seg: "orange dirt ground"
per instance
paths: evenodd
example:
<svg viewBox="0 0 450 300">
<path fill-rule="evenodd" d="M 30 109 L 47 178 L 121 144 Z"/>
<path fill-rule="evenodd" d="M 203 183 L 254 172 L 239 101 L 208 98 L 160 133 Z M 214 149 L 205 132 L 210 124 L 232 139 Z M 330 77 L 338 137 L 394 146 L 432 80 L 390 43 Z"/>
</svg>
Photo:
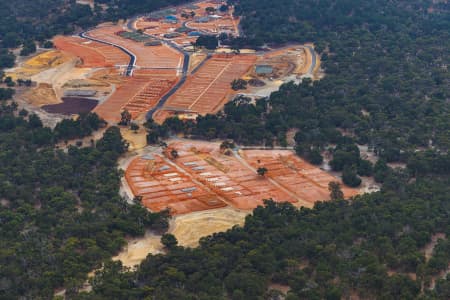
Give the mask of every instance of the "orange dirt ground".
<svg viewBox="0 0 450 300">
<path fill-rule="evenodd" d="M 218 111 L 228 99 L 229 96 L 235 93 L 231 88 L 230 84 L 234 79 L 238 79 L 246 73 L 256 60 L 256 56 L 252 55 L 225 55 L 216 55 L 205 63 L 195 74 L 191 75 L 180 89 L 172 96 L 168 100 L 163 108 L 167 110 L 192 111 L 202 114 L 213 113 Z M 164 120 L 160 120 L 155 115 L 155 120 L 162 122 Z"/>
<path fill-rule="evenodd" d="M 137 118 L 140 114 L 149 110 L 156 105 L 160 98 L 176 83 L 177 79 L 176 74 L 174 70 L 137 70 L 132 78 L 127 78 L 123 85 L 119 86 L 113 94 L 107 100 L 96 107 L 94 111 L 102 118 L 107 121 L 115 123 L 119 121 L 121 112 L 126 108 L 132 115 L 133 119 Z"/>
<path fill-rule="evenodd" d="M 183 214 L 191 212 L 217 208 L 226 206 L 226 204 L 203 186 L 195 182 L 188 176 L 176 168 L 163 158 L 159 156 L 147 156 L 139 157 L 132 161 L 126 172 L 126 178 L 134 195 L 142 196 L 142 204 L 153 211 L 160 211 L 169 208 L 172 215 Z"/>
<path fill-rule="evenodd" d="M 112 67 L 116 65 L 126 65 L 129 61 L 129 57 L 122 51 L 112 46 L 99 43 L 76 37 L 58 36 L 53 39 L 55 47 L 60 50 L 65 51 L 79 57 L 82 61 L 82 67 Z"/>
<path fill-rule="evenodd" d="M 181 53 L 166 45 L 154 46 L 146 46 L 142 43 L 136 42 L 132 40 L 123 38 L 115 33 L 119 32 L 123 30 L 121 26 L 102 26 L 88 32 L 89 36 L 110 42 L 122 46 L 132 52 L 136 57 L 136 66 L 143 68 L 181 68 L 183 61 L 183 57 Z"/>
<path fill-rule="evenodd" d="M 137 157 L 126 170 L 126 178 L 134 195 L 143 196 L 143 204 L 152 210 L 159 211 L 167 207 L 171 208 L 173 214 L 182 214 L 194 211 L 206 210 L 227 205 L 243 210 L 251 210 L 258 206 L 263 204 L 263 199 L 271 198 L 278 202 L 288 201 L 297 206 L 312 207 L 316 201 L 329 200 L 328 182 L 340 180 L 296 157 L 291 151 L 283 150 L 249 150 L 243 151 L 242 157 L 223 154 L 219 148 L 219 143 L 214 143 L 199 141 L 177 141 L 170 144 L 166 150 L 167 156 L 174 148 L 179 156 L 175 159 L 170 160 L 157 155 Z M 350 197 L 358 194 L 358 190 L 342 187 L 345 197 Z M 260 166 L 265 166 L 269 172 L 263 177 L 257 175 L 256 170 Z M 195 187 L 195 191 L 181 189 Z"/>
<path fill-rule="evenodd" d="M 298 201 L 283 191 L 266 178 L 257 175 L 255 171 L 251 170 L 234 157 L 221 154 L 219 150 L 219 144 L 197 141 L 193 143 L 185 142 L 176 142 L 169 145 L 169 149 L 177 149 L 179 156 L 174 162 L 197 180 L 225 199 L 233 206 L 239 209 L 250 210 L 258 206 L 263 204 L 263 199 L 273 198 L 276 201 L 286 201 L 294 203 Z"/>
<path fill-rule="evenodd" d="M 343 193 L 346 198 L 357 195 L 358 191 L 354 189 L 344 186 L 340 180 L 321 170 L 321 169 L 310 164 L 301 159 L 289 151 L 277 150 L 268 151 L 264 150 L 247 150 L 243 152 L 243 157 L 256 169 L 259 167 L 265 167 L 268 169 L 267 176 L 271 178 L 287 189 L 294 193 L 307 202 L 313 203 L 318 200 L 325 200 L 329 199 L 328 183 L 332 181 L 337 181 L 341 183 Z"/>
</svg>

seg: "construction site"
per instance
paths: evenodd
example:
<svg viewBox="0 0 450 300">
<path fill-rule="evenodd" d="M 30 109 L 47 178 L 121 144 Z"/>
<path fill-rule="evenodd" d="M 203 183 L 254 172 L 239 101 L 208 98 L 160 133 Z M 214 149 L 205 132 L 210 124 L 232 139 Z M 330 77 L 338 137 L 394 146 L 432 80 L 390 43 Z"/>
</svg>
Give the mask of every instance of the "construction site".
<svg viewBox="0 0 450 300">
<path fill-rule="evenodd" d="M 239 18 L 233 16 L 234 8 L 221 1 L 203 1 L 154 12 L 119 24 L 106 23 L 74 36 L 56 36 L 53 40 L 56 50 L 46 51 L 22 63 L 17 67 L 6 71 L 6 75 L 15 79 L 30 80 L 34 83 L 31 89 L 23 95 L 27 102 L 48 112 L 70 115 L 93 111 L 110 124 L 116 124 L 120 121 L 122 112 L 127 109 L 135 123 L 143 123 L 150 117 L 159 123 L 175 115 L 182 119 L 194 119 L 199 115 L 216 113 L 239 93 L 255 97 L 264 97 L 277 90 L 282 83 L 292 80 L 297 81 L 313 72 L 316 60 L 313 49 L 298 45 L 260 53 L 243 51 L 238 53 L 220 50 L 216 53 L 203 49 L 196 49 L 193 45 L 199 36 L 225 34 L 239 36 Z M 233 90 L 231 85 L 235 79 L 242 79 L 248 82 L 247 89 L 239 91 Z"/>
<path fill-rule="evenodd" d="M 128 112 L 135 126 L 119 126 L 122 137 L 127 141 L 128 151 L 117 160 L 122 175 L 119 195 L 131 205 L 140 204 L 152 212 L 170 211 L 168 232 L 175 236 L 179 245 L 185 247 L 198 247 L 200 238 L 238 226 L 244 226 L 247 216 L 269 199 L 279 203 L 289 203 L 297 208 L 312 208 L 317 202 L 330 200 L 329 182 L 338 182 L 346 200 L 370 190 L 374 184 L 370 182 L 358 189 L 344 185 L 338 174 L 311 164 L 298 157 L 294 151 L 296 131 L 291 129 L 287 138 L 289 147 L 278 149 L 250 148 L 237 145 L 223 147 L 220 141 L 211 142 L 185 139 L 171 135 L 158 146 L 149 144 L 148 129 L 143 124 L 150 119 L 161 125 L 171 116 L 195 122 L 197 117 L 221 112 L 225 104 L 241 95 L 255 99 L 268 97 L 287 82 L 299 83 L 306 78 L 316 80 L 321 78 L 320 59 L 312 44 L 292 44 L 278 48 L 246 49 L 232 49 L 223 42 L 218 42 L 218 48 L 214 50 L 199 46 L 196 42 L 201 36 L 216 37 L 222 34 L 238 37 L 240 19 L 233 16 L 234 8 L 223 1 L 206 0 L 142 15 L 115 24 L 106 23 L 70 36 L 57 36 L 52 39 L 54 49 L 39 49 L 35 55 L 20 59 L 16 67 L 4 71 L 16 82 L 20 79 L 32 81 L 29 88 L 22 88 L 19 96 L 27 102 L 26 110 L 51 119 L 73 117 L 83 113 L 94 112 L 108 123 L 107 127 L 81 140 L 62 141 L 58 146 L 65 151 L 69 145 L 86 146 L 94 144 L 108 127 L 119 123 L 124 112 Z M 124 266 L 134 267 L 151 254 L 167 254 L 158 233 L 147 231 L 143 237 L 132 238 L 126 237 L 127 245 L 112 259 L 121 261 Z M 245 82 L 244 87 L 235 87 L 235 82 Z"/>
<path fill-rule="evenodd" d="M 182 118 L 186 115 L 204 115 L 210 113 L 215 113 L 221 109 L 225 103 L 229 101 L 231 96 L 236 93 L 231 88 L 231 82 L 247 73 L 256 60 L 256 56 L 250 55 L 216 54 L 205 62 L 197 71 L 189 76 L 184 84 L 175 94 L 170 97 L 160 111 L 168 111 L 178 115 Z M 157 111 L 152 118 L 157 122 L 162 123 L 168 115 Z"/>
<path fill-rule="evenodd" d="M 118 24 L 106 23 L 72 36 L 56 36 L 53 40 L 55 50 L 40 49 L 37 55 L 24 59 L 14 68 L 5 71 L 14 79 L 32 80 L 32 86 L 20 96 L 38 112 L 70 116 L 93 111 L 111 125 L 117 124 L 125 110 L 129 112 L 133 121 L 140 125 L 150 118 L 161 124 L 169 117 L 195 120 L 198 115 L 218 113 L 225 104 L 239 94 L 264 98 L 288 81 L 298 82 L 305 77 L 316 78 L 319 62 L 312 45 L 298 45 L 262 51 L 246 50 L 234 51 L 222 45 L 216 51 L 194 46 L 200 36 L 216 36 L 223 33 L 239 37 L 239 18 L 233 16 L 234 8 L 223 1 L 208 0 L 171 8 L 143 15 Z M 168 209 L 173 217 L 170 230 L 183 246 L 196 246 L 199 238 L 244 222 L 245 216 L 266 199 L 272 199 L 277 202 L 288 202 L 298 207 L 312 207 L 316 201 L 329 199 L 328 183 L 338 179 L 303 161 L 288 150 L 222 150 L 219 143 L 181 140 L 171 140 L 166 148 L 147 152 L 145 130 L 142 126 L 137 130 L 121 128 L 122 135 L 130 144 L 130 151 L 137 151 L 124 168 L 125 174 L 122 183 L 130 201 L 137 198 L 149 210 L 157 212 Z M 161 250 L 154 235 L 149 235 L 143 240 L 130 241 L 130 247 L 117 258 L 131 265 L 144 258 L 150 248 L 158 254 Z M 247 88 L 239 90 L 232 89 L 232 83 L 238 79 L 245 80 Z M 356 195 L 358 190 L 342 187 L 346 197 Z M 265 174 L 257 174 L 260 167 L 268 169 Z"/>
<path fill-rule="evenodd" d="M 198 141 L 174 141 L 168 145 L 162 154 L 148 154 L 136 157 L 130 164 L 126 171 L 126 180 L 134 196 L 141 197 L 143 205 L 154 211 L 158 211 L 168 208 L 172 214 L 176 215 L 228 206 L 240 210 L 249 211 L 263 204 L 263 199 L 272 199 L 278 202 L 289 202 L 298 207 L 312 207 L 316 201 L 329 200 L 328 182 L 336 181 L 341 183 L 339 179 L 304 161 L 298 157 L 290 150 L 256 150 L 222 151 L 219 143 L 214 143 Z M 345 197 L 350 197 L 358 194 L 358 190 L 342 187 Z M 265 168 L 268 172 L 262 175 L 257 173 L 259 168 Z"/>
<path fill-rule="evenodd" d="M 174 139 L 167 142 L 167 146 L 159 147 L 147 147 L 140 150 L 138 154 L 130 155 L 122 161 L 121 167 L 126 171 L 122 186 L 128 199 L 136 199 L 151 211 L 157 212 L 168 209 L 171 215 L 169 232 L 175 236 L 181 246 L 196 247 L 201 237 L 229 229 L 236 225 L 243 225 L 245 218 L 255 208 L 263 203 L 263 199 L 271 199 L 277 202 L 288 202 L 297 207 L 312 208 L 317 201 L 328 201 L 331 197 L 327 186 L 331 181 L 340 183 L 343 194 L 347 198 L 363 193 L 363 189 L 347 188 L 340 179 L 302 160 L 292 150 L 250 149 L 232 149 L 221 147 L 221 143 L 194 140 Z M 149 253 L 157 254 L 164 252 L 158 236 L 148 233 L 142 238 L 130 240 L 127 247 L 114 259 L 120 260 L 127 266 L 131 267 L 143 260 Z M 257 170 L 265 169 L 263 175 Z"/>
<path fill-rule="evenodd" d="M 221 10 L 221 7 L 226 6 L 226 1 L 203 1 L 151 13 L 136 20 L 133 25 L 136 29 L 149 35 L 164 39 L 168 39 L 179 47 L 188 50 L 192 50 L 192 45 L 200 35 L 216 35 L 223 33 L 239 36 L 239 25 L 240 19 L 233 16 L 234 8 L 230 7 L 225 10 Z"/>
</svg>

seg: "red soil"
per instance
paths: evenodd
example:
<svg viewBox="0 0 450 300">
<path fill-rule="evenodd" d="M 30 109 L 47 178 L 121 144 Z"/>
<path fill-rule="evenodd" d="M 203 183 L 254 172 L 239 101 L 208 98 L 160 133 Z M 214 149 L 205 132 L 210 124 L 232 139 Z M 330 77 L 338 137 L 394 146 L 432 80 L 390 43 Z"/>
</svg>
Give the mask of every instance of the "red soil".
<svg viewBox="0 0 450 300">
<path fill-rule="evenodd" d="M 60 50 L 65 51 L 79 57 L 82 61 L 82 67 L 112 67 L 116 65 L 123 65 L 128 64 L 129 58 L 125 53 L 115 47 L 75 37 L 58 36 L 53 39 L 55 47 Z"/>
<path fill-rule="evenodd" d="M 136 56 L 136 66 L 143 68 L 181 68 L 183 61 L 183 57 L 181 53 L 166 45 L 154 46 L 145 46 L 144 43 L 136 42 L 132 40 L 123 38 L 115 33 L 123 31 L 122 27 L 118 26 L 102 26 L 104 27 L 99 27 L 89 32 L 88 35 L 94 38 L 107 41 L 121 46 L 127 49 Z"/>
<path fill-rule="evenodd" d="M 191 212 L 223 207 L 226 205 L 212 193 L 199 184 L 194 182 L 187 176 L 165 161 L 162 157 L 154 156 L 152 160 L 144 157 L 139 157 L 132 161 L 126 172 L 126 178 L 134 195 L 142 196 L 142 204 L 153 211 L 160 211 L 169 208 L 172 215 L 183 214 Z"/>
<path fill-rule="evenodd" d="M 228 101 L 229 96 L 235 93 L 231 88 L 231 82 L 243 76 L 256 61 L 256 56 L 252 55 L 234 55 L 216 55 L 205 63 L 197 72 L 189 77 L 186 82 L 173 96 L 169 98 L 165 105 L 164 109 L 173 110 L 183 110 L 197 112 L 200 114 L 214 113 L 221 109 L 224 104 Z"/>
<path fill-rule="evenodd" d="M 218 145 L 205 142 L 195 142 L 191 143 L 183 142 L 177 142 L 169 145 L 169 149 L 177 149 L 179 156 L 175 161 L 179 167 L 189 173 L 197 180 L 225 199 L 234 207 L 245 210 L 250 210 L 255 208 L 259 205 L 263 205 L 263 200 L 271 198 L 276 201 L 282 202 L 287 201 L 293 203 L 297 203 L 296 199 L 274 184 L 267 178 L 257 175 L 255 171 L 251 170 L 234 157 L 221 154 L 218 149 Z"/>
<path fill-rule="evenodd" d="M 263 204 L 263 199 L 272 199 L 278 202 L 290 202 L 297 206 L 312 207 L 316 201 L 329 200 L 328 182 L 340 180 L 296 157 L 291 151 L 267 150 L 248 150 L 243 152 L 242 160 L 235 156 L 222 154 L 217 143 L 213 143 L 197 141 L 178 141 L 170 144 L 166 150 L 167 157 L 174 148 L 178 153 L 178 157 L 171 161 L 156 155 L 152 160 L 141 157 L 134 160 L 126 171 L 126 178 L 134 195 L 143 195 L 143 204 L 153 210 L 158 211 L 170 206 L 173 214 L 179 214 L 225 206 L 227 204 L 242 210 L 251 210 Z M 359 191 L 342 186 L 345 197 L 355 196 Z M 255 169 L 261 166 L 267 167 L 268 172 L 264 177 L 257 175 Z M 181 190 L 195 186 L 195 190 Z"/>
<path fill-rule="evenodd" d="M 334 177 L 319 168 L 308 163 L 288 151 L 247 150 L 242 153 L 245 158 L 254 168 L 265 167 L 268 169 L 267 175 L 284 187 L 297 195 L 304 200 L 312 204 L 319 200 L 329 200 L 329 193 L 328 186 L 329 182 L 334 181 L 341 183 L 342 189 L 346 198 L 357 195 L 358 191 L 354 189 L 344 186 L 340 179 Z"/>
<path fill-rule="evenodd" d="M 113 94 L 107 100 L 96 107 L 95 112 L 106 121 L 114 123 L 120 121 L 120 114 L 125 108 L 131 113 L 133 118 L 135 118 L 154 107 L 162 96 L 175 84 L 177 79 L 175 71 L 171 70 L 137 70 L 133 77 L 127 79 L 123 85 L 119 86 Z"/>
</svg>

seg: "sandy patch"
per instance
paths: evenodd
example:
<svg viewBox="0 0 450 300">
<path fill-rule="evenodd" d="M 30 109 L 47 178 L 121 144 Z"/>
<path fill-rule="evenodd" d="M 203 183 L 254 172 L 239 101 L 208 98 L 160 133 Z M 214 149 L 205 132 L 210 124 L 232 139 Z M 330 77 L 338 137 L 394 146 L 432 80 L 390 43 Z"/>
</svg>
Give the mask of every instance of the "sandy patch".
<svg viewBox="0 0 450 300">
<path fill-rule="evenodd" d="M 210 235 L 216 232 L 222 232 L 231 228 L 235 225 L 243 225 L 245 220 L 245 216 L 249 213 L 230 208 L 222 208 L 224 209 L 211 210 L 192 213 L 175 217 L 172 222 L 170 232 L 177 238 L 179 245 L 187 247 L 196 247 L 200 238 L 206 236 Z"/>
<path fill-rule="evenodd" d="M 176 237 L 180 246 L 189 247 L 196 247 L 201 237 L 205 237 L 214 233 L 226 231 L 236 225 L 243 226 L 247 213 L 228 208 L 212 210 L 201 212 L 197 212 L 175 217 L 169 222 L 171 223 L 169 232 Z M 130 239 L 127 246 L 116 256 L 112 260 L 120 260 L 124 266 L 132 267 L 138 264 L 150 254 L 159 254 L 164 253 L 163 246 L 160 241 L 161 236 L 150 232 L 146 232 L 145 236 L 141 238 Z"/>
<path fill-rule="evenodd" d="M 140 126 L 139 130 L 137 131 L 136 132 L 128 128 L 122 128 L 120 129 L 122 136 L 129 144 L 129 151 L 132 151 L 136 150 L 141 149 L 147 146 L 146 135 L 146 130 L 142 127 L 144 126 Z"/>
<path fill-rule="evenodd" d="M 189 66 L 189 73 L 193 71 L 197 66 L 207 58 L 207 54 L 206 53 L 198 52 L 197 53 L 193 53 L 190 57 Z"/>
<path fill-rule="evenodd" d="M 59 51 L 51 50 L 53 51 L 47 51 L 37 55 L 29 59 L 24 62 L 20 63 L 18 67 L 5 70 L 6 76 L 11 76 L 14 80 L 21 79 L 32 79 L 32 75 L 33 76 L 47 70 L 51 69 L 75 59 L 76 58 L 66 53 Z"/>
<path fill-rule="evenodd" d="M 124 266 L 131 267 L 140 264 L 140 262 L 146 258 L 148 254 L 159 254 L 163 253 L 163 247 L 160 241 L 161 236 L 154 234 L 150 232 L 147 232 L 144 237 L 140 238 L 132 239 L 129 241 L 127 246 L 116 256 L 112 258 L 115 261 L 120 260 Z"/>
<path fill-rule="evenodd" d="M 47 70 L 41 72 L 31 77 L 32 81 L 39 83 L 43 83 L 50 84 L 53 86 L 56 96 L 59 98 L 63 96 L 62 86 L 68 81 L 74 79 L 85 78 L 90 71 L 90 69 L 82 68 L 75 68 L 78 60 L 75 58 L 69 61 Z"/>
<path fill-rule="evenodd" d="M 53 88 L 52 85 L 48 84 L 39 84 L 37 87 L 26 91 L 23 96 L 29 103 L 35 106 L 39 107 L 45 105 L 57 104 L 62 102 L 61 100 L 57 98 Z"/>
</svg>

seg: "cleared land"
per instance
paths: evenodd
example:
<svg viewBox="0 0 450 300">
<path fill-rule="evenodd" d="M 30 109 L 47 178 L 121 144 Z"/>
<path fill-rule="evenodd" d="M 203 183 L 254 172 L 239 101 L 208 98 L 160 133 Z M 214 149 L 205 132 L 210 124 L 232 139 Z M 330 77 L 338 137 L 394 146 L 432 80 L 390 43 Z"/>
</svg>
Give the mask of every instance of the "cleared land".
<svg viewBox="0 0 450 300">
<path fill-rule="evenodd" d="M 88 32 L 87 36 L 119 45 L 127 49 L 136 56 L 136 65 L 139 68 L 148 68 L 152 69 L 165 68 L 173 69 L 177 68 L 181 68 L 183 60 L 182 54 L 167 45 L 151 46 L 145 46 L 145 43 L 136 41 L 119 36 L 118 34 L 124 30 L 119 26 L 102 26 Z"/>
<path fill-rule="evenodd" d="M 70 53 L 80 58 L 82 62 L 81 66 L 90 68 L 101 67 L 113 67 L 116 65 L 124 65 L 128 63 L 129 57 L 124 52 L 117 48 L 112 46 L 76 37 L 58 36 L 53 39 L 55 47 L 60 50 Z"/>
<path fill-rule="evenodd" d="M 256 61 L 256 56 L 252 55 L 215 55 L 205 63 L 195 74 L 191 75 L 180 89 L 172 96 L 168 100 L 162 110 L 183 111 L 195 112 L 201 114 L 214 113 L 221 109 L 224 103 L 228 101 L 228 97 L 236 92 L 231 89 L 231 82 L 245 74 Z M 154 119 L 158 121 L 163 121 L 157 114 Z"/>
<path fill-rule="evenodd" d="M 296 206 L 312 207 L 316 201 L 329 199 L 328 182 L 340 180 L 296 157 L 290 150 L 247 150 L 242 152 L 242 157 L 232 153 L 222 154 L 218 143 L 213 143 L 197 141 L 178 141 L 170 144 L 166 150 L 166 156 L 171 157 L 172 150 L 176 150 L 178 154 L 177 158 L 171 160 L 157 155 L 144 155 L 133 160 L 126 171 L 126 179 L 134 195 L 142 197 L 142 203 L 155 212 L 169 207 L 174 215 L 206 210 L 228 205 L 241 210 L 247 211 L 263 204 L 263 199 L 271 198 L 275 201 L 282 202 L 287 201 L 292 203 Z M 343 187 L 344 196 L 348 197 L 356 195 L 358 191 L 354 189 Z M 259 176 L 255 170 L 259 167 L 265 167 L 269 170 L 265 176 Z"/>
<path fill-rule="evenodd" d="M 199 240 L 199 238 L 213 234 L 213 233 L 225 231 L 236 225 L 240 225 L 243 226 L 247 213 L 230 208 L 224 208 L 220 209 L 216 209 L 205 211 L 195 212 L 188 214 L 175 217 L 172 221 L 170 231 L 177 239 L 180 245 L 187 247 L 197 247 Z"/>
<path fill-rule="evenodd" d="M 115 261 L 120 260 L 124 266 L 129 267 L 133 267 L 138 264 L 147 257 L 148 253 L 154 254 L 154 255 L 163 253 L 163 246 L 160 241 L 161 236 L 155 235 L 149 232 L 147 232 L 143 238 L 137 238 L 129 240 L 127 246 L 116 256 L 112 258 Z"/>
<path fill-rule="evenodd" d="M 222 208 L 205 211 L 201 211 L 175 217 L 171 219 L 170 224 L 169 233 L 173 234 L 178 239 L 178 244 L 184 247 L 196 247 L 199 243 L 199 239 L 217 232 L 225 231 L 236 225 L 243 226 L 247 213 L 229 208 Z M 124 266 L 133 267 L 146 258 L 149 253 L 156 255 L 164 253 L 163 246 L 160 241 L 161 236 L 154 234 L 150 232 L 146 232 L 145 236 L 141 238 L 129 239 L 127 246 L 116 256 L 112 260 L 120 260 Z"/>
<path fill-rule="evenodd" d="M 59 51 L 52 50 L 40 54 L 31 58 L 24 62 L 18 67 L 10 69 L 5 70 L 6 76 L 10 76 L 13 80 L 22 79 L 31 79 L 35 75 L 49 69 L 55 68 L 59 66 L 68 62 L 72 61 L 75 57 L 67 53 Z"/>
<path fill-rule="evenodd" d="M 295 203 L 299 201 L 272 183 L 268 178 L 260 176 L 254 171 L 246 166 L 232 155 L 225 155 L 221 153 L 218 144 L 205 142 L 195 141 L 197 142 L 175 142 L 169 145 L 169 150 L 174 149 L 178 152 L 179 156 L 175 161 L 176 164 L 187 172 L 194 178 L 225 199 L 231 205 L 236 208 L 244 210 L 251 210 L 258 206 L 263 204 L 263 199 L 273 198 L 275 201 Z"/>
<path fill-rule="evenodd" d="M 279 150 L 246 150 L 242 152 L 242 156 L 253 168 L 264 167 L 268 169 L 267 176 L 271 178 L 284 187 L 297 195 L 305 201 L 312 204 L 319 200 L 329 200 L 328 184 L 332 181 L 337 181 L 341 183 L 343 192 L 345 197 L 355 196 L 359 192 L 355 189 L 345 187 L 340 180 L 323 171 L 319 168 L 308 163 L 289 151 Z"/>
<path fill-rule="evenodd" d="M 154 211 L 160 211 L 169 208 L 174 215 L 222 207 L 227 205 L 216 196 L 216 195 L 181 171 L 169 161 L 157 155 L 139 157 L 132 161 L 126 171 L 126 179 L 134 195 L 141 196 L 143 205 Z"/>
<path fill-rule="evenodd" d="M 120 119 L 120 114 L 125 108 L 131 113 L 133 118 L 137 118 L 140 114 L 149 110 L 156 105 L 160 98 L 176 83 L 177 79 L 176 74 L 174 70 L 139 70 L 132 78 L 127 78 L 123 84 L 117 87 L 116 91 L 104 102 L 98 106 L 94 111 L 101 117 L 107 121 L 112 122 L 118 122 Z"/>
<path fill-rule="evenodd" d="M 265 55 L 255 54 L 215 54 L 203 64 L 202 60 L 208 55 L 203 51 L 191 55 L 190 65 L 184 67 L 188 74 L 186 78 L 182 74 L 184 55 L 172 42 L 190 47 L 201 32 L 224 32 L 238 35 L 238 19 L 232 17 L 232 11 L 208 13 L 206 7 L 218 8 L 221 4 L 216 1 L 205 1 L 153 13 L 136 21 L 133 26 L 161 38 L 150 37 L 139 32 L 125 31 L 122 25 L 103 24 L 85 33 L 84 38 L 76 36 L 56 36 L 53 41 L 58 51 L 50 51 L 39 55 L 26 62 L 13 74 L 15 78 L 31 79 L 39 85 L 27 95 L 30 103 L 41 105 L 49 105 L 61 103 L 62 96 L 83 97 L 83 92 L 99 102 L 94 111 L 101 117 L 111 123 L 117 123 L 123 110 L 128 110 L 134 120 L 142 121 L 145 113 L 153 109 L 161 99 L 167 100 L 152 116 L 155 121 L 161 123 L 168 117 L 176 115 L 183 119 L 195 119 L 198 114 L 217 113 L 237 92 L 231 89 L 231 82 L 239 78 L 256 79 L 267 78 L 262 86 L 252 86 L 243 92 L 255 96 L 268 93 L 280 86 L 271 79 L 279 78 L 281 83 L 290 76 L 297 78 L 310 63 L 301 46 L 292 46 L 277 50 Z M 256 61 L 260 64 L 267 64 L 273 67 L 274 73 L 261 76 L 255 74 L 254 68 Z M 132 56 L 133 72 L 128 72 L 129 77 L 120 77 L 130 62 L 128 52 Z M 123 47 L 124 49 L 90 40 L 88 37 Z M 55 107 L 58 111 L 66 108 L 67 102 Z M 171 90 L 181 79 L 183 83 L 177 90 Z M 102 71 L 106 78 L 100 78 Z M 72 107 L 85 104 L 81 102 Z"/>
</svg>

